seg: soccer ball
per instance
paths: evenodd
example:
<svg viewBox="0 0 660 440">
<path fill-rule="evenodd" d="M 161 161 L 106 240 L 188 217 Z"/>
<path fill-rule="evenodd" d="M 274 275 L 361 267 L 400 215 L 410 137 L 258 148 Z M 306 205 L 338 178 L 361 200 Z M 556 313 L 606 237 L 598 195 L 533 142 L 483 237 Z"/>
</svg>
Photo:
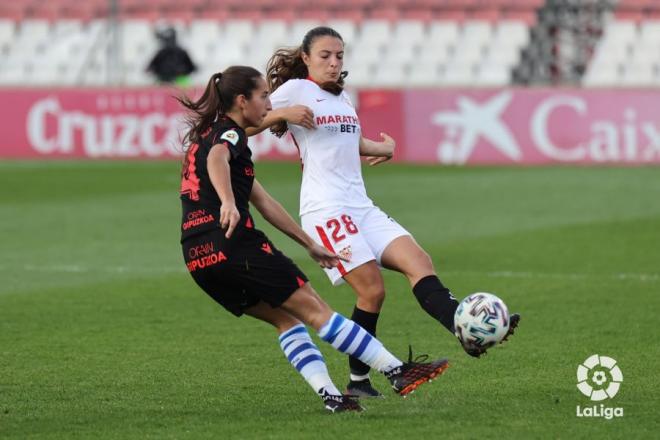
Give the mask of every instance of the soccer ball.
<svg viewBox="0 0 660 440">
<path fill-rule="evenodd" d="M 506 335 L 509 329 L 509 314 L 506 304 L 498 297 L 489 293 L 480 292 L 469 295 L 460 302 L 454 317 L 455 334 L 463 346 L 484 349 L 491 347 L 501 341 Z"/>
</svg>

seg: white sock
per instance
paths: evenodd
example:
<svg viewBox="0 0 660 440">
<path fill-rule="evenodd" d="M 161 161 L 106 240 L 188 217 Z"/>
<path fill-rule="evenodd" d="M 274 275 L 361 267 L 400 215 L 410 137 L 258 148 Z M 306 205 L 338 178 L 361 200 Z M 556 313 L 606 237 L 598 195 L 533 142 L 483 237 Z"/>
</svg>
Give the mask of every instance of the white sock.
<svg viewBox="0 0 660 440">
<path fill-rule="evenodd" d="M 326 364 L 321 353 L 313 342 L 308 332 L 303 324 L 299 324 L 282 333 L 279 337 L 280 345 L 285 355 L 294 368 L 298 371 L 314 390 L 320 395 L 325 391 L 333 395 L 341 395 L 341 393 L 336 387 L 329 376 Z"/>
<path fill-rule="evenodd" d="M 339 351 L 357 358 L 364 363 L 381 372 L 386 372 L 403 364 L 402 362 L 390 353 L 382 344 L 379 340 L 372 336 L 360 326 L 353 321 L 348 319 L 335 312 L 328 321 L 321 328 L 318 333 L 322 340 L 329 343 Z"/>
<path fill-rule="evenodd" d="M 370 379 L 370 377 L 368 373 L 363 375 L 358 375 L 351 373 L 350 374 L 350 380 L 353 381 L 361 381 Z"/>
</svg>

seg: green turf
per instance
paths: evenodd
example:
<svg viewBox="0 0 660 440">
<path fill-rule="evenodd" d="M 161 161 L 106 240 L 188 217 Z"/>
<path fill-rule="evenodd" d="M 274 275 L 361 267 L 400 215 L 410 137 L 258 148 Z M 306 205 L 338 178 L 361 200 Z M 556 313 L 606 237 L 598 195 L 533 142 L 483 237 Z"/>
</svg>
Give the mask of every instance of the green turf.
<svg viewBox="0 0 660 440">
<path fill-rule="evenodd" d="M 379 336 L 395 353 L 404 356 L 410 342 L 417 352 L 448 356 L 453 365 L 443 377 L 404 400 L 388 392 L 385 400 L 367 401 L 364 414 L 330 415 L 281 354 L 273 329 L 248 318 L 236 319 L 213 303 L 193 283 L 183 266 L 179 245 L 178 163 L 170 162 L 116 162 L 54 163 L 0 162 L 1 283 L 0 288 L 0 438 L 178 438 L 360 439 L 453 438 L 656 438 L 660 425 L 658 315 L 660 308 L 660 170 L 656 168 L 445 168 L 387 164 L 364 172 L 368 188 L 374 201 L 408 228 L 431 255 L 442 278 L 460 298 L 473 291 L 491 291 L 503 297 L 511 308 L 524 314 L 519 333 L 480 361 L 466 357 L 450 335 L 421 311 L 401 275 L 385 273 L 388 295 L 379 326 Z M 623 419 L 577 419 L 575 407 L 593 405 L 575 388 L 577 365 L 595 352 L 617 358 L 625 379 L 617 396 L 604 405 L 624 407 Z M 258 225 L 307 272 L 313 284 L 335 309 L 349 315 L 355 297 L 347 287 L 333 288 L 302 250 L 259 220 Z M 297 212 L 299 165 L 259 163 L 258 178 L 292 212 Z M 338 385 L 345 386 L 347 369 L 345 358 L 319 342 Z M 375 385 L 387 392 L 385 379 L 375 376 Z"/>
</svg>

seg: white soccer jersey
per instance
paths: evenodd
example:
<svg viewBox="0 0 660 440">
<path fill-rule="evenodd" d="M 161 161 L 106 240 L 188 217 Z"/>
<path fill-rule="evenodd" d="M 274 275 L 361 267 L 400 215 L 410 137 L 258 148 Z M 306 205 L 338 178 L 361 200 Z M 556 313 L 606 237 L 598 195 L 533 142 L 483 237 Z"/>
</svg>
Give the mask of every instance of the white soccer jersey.
<svg viewBox="0 0 660 440">
<path fill-rule="evenodd" d="M 298 148 L 303 168 L 303 173 L 300 197 L 300 215 L 328 207 L 341 206 L 360 208 L 373 206 L 373 202 L 367 196 L 361 172 L 359 145 L 361 133 L 360 123 L 354 108 L 346 92 L 336 96 L 322 89 L 313 81 L 306 79 L 290 79 L 277 89 L 270 97 L 273 109 L 297 105 L 304 105 L 312 109 L 314 116 L 315 128 L 310 130 L 298 125 L 289 124 L 289 130 Z"/>
</svg>

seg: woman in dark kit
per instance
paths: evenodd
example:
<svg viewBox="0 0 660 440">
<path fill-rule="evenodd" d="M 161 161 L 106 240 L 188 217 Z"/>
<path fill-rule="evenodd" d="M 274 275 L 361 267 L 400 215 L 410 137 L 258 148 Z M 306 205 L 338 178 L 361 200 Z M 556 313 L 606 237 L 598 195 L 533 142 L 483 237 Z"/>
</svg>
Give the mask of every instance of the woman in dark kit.
<svg viewBox="0 0 660 440">
<path fill-rule="evenodd" d="M 213 299 L 236 316 L 246 314 L 273 325 L 278 332 L 280 345 L 287 359 L 321 397 L 327 410 L 334 412 L 363 410 L 356 399 L 341 394 L 330 379 L 323 356 L 310 337 L 305 325 L 312 327 L 322 339 L 341 352 L 355 357 L 385 375 L 397 393 L 404 396 L 444 371 L 449 366 L 446 359 L 424 362 L 409 361 L 404 363 L 390 353 L 378 340 L 357 324 L 333 311 L 311 287 L 305 274 L 288 258 L 256 227 L 249 209 L 250 202 L 266 220 L 304 247 L 320 266 L 326 268 L 336 266 L 341 258 L 319 245 L 307 235 L 275 199 L 270 196 L 256 178 L 245 129 L 260 126 L 271 107 L 266 82 L 260 73 L 251 67 L 234 66 L 212 76 L 202 96 L 195 101 L 183 96 L 178 101 L 189 110 L 189 130 L 184 138 L 186 154 L 183 166 L 181 186 L 182 217 L 181 242 L 186 265 L 195 282 Z M 300 113 L 294 110 L 279 110 L 274 116 L 293 122 Z"/>
</svg>

